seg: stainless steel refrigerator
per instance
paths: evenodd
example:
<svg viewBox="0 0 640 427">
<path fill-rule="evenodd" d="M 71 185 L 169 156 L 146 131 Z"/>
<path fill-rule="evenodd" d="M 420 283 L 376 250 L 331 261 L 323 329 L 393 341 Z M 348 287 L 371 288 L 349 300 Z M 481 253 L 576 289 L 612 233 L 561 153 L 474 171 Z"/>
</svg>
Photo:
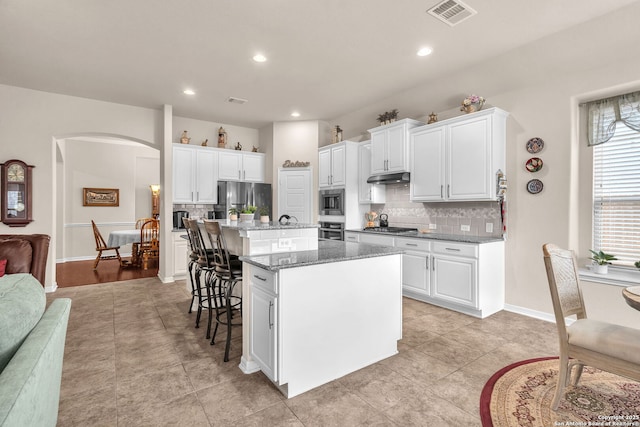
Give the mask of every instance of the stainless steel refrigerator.
<svg viewBox="0 0 640 427">
<path fill-rule="evenodd" d="M 245 182 L 223 181 L 218 181 L 218 204 L 214 205 L 214 219 L 224 219 L 228 217 L 228 210 L 235 207 L 239 212 L 247 206 L 267 207 L 269 211 L 269 215 L 273 217 L 272 206 L 272 191 L 271 184 Z M 259 219 L 259 212 L 255 212 L 255 219 Z"/>
</svg>

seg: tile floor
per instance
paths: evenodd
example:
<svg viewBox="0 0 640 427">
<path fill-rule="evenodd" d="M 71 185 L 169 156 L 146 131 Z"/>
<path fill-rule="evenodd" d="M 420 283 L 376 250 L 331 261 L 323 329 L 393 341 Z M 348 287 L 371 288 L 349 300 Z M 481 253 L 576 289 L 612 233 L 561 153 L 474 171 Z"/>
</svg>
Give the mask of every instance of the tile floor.
<svg viewBox="0 0 640 427">
<path fill-rule="evenodd" d="M 235 328 L 230 362 L 222 362 L 224 345 L 210 346 L 204 328 L 194 329 L 195 313 L 187 314 L 190 298 L 183 281 L 163 285 L 156 277 L 130 281 L 62 288 L 47 298 L 68 297 L 73 299 L 66 344 L 58 425 L 63 426 L 286 426 L 350 426 L 365 425 L 388 426 L 480 426 L 478 410 L 479 395 L 487 379 L 496 371 L 509 363 L 524 359 L 558 354 L 557 338 L 554 324 L 507 312 L 501 312 L 482 320 L 409 299 L 404 300 L 403 338 L 399 343 L 399 354 L 287 401 L 261 372 L 245 376 L 238 368 L 241 352 L 241 328 Z"/>
</svg>

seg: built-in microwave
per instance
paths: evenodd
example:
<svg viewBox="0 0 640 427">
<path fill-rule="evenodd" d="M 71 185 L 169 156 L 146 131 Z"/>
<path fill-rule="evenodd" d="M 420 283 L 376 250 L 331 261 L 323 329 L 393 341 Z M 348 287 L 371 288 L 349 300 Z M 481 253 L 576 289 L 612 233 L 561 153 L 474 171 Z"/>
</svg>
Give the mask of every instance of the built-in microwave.
<svg viewBox="0 0 640 427">
<path fill-rule="evenodd" d="M 344 215 L 344 209 L 345 189 L 332 189 L 330 190 L 320 190 L 319 195 L 319 215 L 337 215 L 339 216 Z"/>
</svg>

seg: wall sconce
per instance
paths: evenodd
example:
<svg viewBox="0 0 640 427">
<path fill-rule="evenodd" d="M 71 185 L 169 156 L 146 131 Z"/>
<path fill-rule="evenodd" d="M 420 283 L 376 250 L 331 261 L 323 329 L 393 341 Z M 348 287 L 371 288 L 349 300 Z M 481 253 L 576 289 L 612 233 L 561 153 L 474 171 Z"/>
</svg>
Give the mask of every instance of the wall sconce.
<svg viewBox="0 0 640 427">
<path fill-rule="evenodd" d="M 152 204 L 152 216 L 155 220 L 156 219 L 158 218 L 160 213 L 159 210 L 159 204 L 160 200 L 159 197 L 160 189 L 160 185 L 156 184 L 151 184 L 153 185 L 150 185 L 151 192 L 152 198 L 151 196 Z"/>
</svg>

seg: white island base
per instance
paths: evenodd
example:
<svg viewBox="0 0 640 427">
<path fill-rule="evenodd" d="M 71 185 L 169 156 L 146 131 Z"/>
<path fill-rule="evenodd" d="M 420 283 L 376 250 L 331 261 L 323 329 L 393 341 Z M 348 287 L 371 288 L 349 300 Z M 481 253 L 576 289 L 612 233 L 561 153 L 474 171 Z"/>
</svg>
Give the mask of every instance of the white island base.
<svg viewBox="0 0 640 427">
<path fill-rule="evenodd" d="M 402 255 L 398 253 L 382 253 L 362 258 L 320 263 L 308 263 L 306 258 L 318 257 L 318 250 L 251 258 L 249 269 L 248 281 L 251 288 L 249 343 L 252 365 L 263 371 L 288 398 L 292 397 L 360 369 L 397 353 L 397 341 L 402 337 Z M 341 242 L 347 255 L 368 246 Z"/>
</svg>

